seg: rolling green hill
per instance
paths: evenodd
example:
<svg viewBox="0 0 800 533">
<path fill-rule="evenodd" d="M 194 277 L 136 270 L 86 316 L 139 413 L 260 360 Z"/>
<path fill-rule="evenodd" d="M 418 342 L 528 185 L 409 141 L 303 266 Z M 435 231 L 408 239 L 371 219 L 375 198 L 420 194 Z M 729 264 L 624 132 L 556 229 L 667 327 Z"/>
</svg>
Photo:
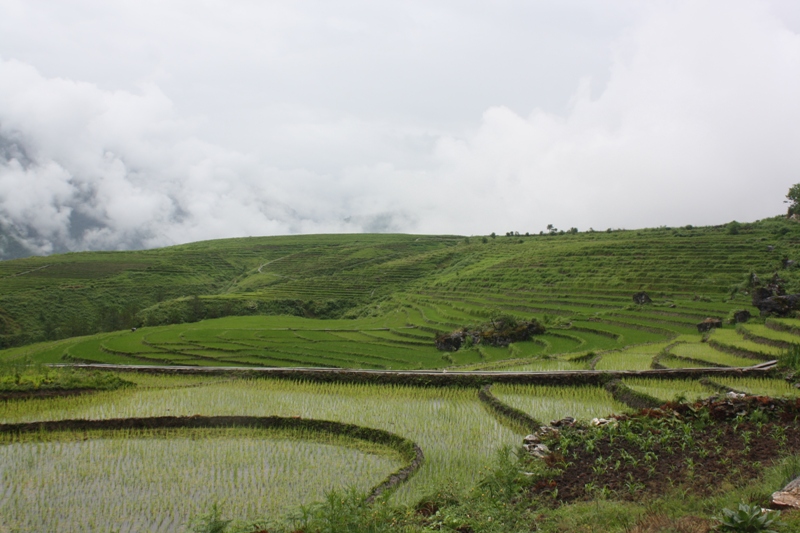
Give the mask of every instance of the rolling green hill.
<svg viewBox="0 0 800 533">
<path fill-rule="evenodd" d="M 487 368 L 526 364 L 525 369 L 571 369 L 598 365 L 587 352 L 612 352 L 597 368 L 648 367 L 654 354 L 645 361 L 629 346 L 699 339 L 694 325 L 708 316 L 723 318 L 737 308 L 757 313 L 746 293 L 751 272 L 765 281 L 778 272 L 789 291 L 800 292 L 800 274 L 787 260 L 800 259 L 800 225 L 780 217 L 742 225 L 733 233 L 728 226 L 488 237 L 428 236 L 374 234 L 271 237 L 217 240 L 146 251 L 73 253 L 0 262 L 0 344 L 26 348 L 6 351 L 6 359 L 28 355 L 41 362 L 74 361 L 155 364 L 360 367 L 377 369 L 458 367 Z M 437 352 L 431 342 L 433 333 L 487 320 L 497 312 L 538 318 L 550 326 L 547 334 L 505 348 L 481 347 L 449 353 Z M 683 347 L 659 358 L 664 366 L 725 365 L 773 357 L 779 335 L 764 334 L 763 327 L 715 333 L 711 352 Z M 654 299 L 652 304 L 636 307 L 630 297 L 643 289 Z M 95 336 L 42 345 L 33 343 L 101 333 Z"/>
</svg>

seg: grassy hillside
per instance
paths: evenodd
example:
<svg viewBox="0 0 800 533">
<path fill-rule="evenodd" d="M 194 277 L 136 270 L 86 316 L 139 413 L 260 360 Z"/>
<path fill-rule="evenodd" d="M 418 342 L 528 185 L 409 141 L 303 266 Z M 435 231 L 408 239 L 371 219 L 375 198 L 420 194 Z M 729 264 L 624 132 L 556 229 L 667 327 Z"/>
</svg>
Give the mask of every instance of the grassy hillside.
<svg viewBox="0 0 800 533">
<path fill-rule="evenodd" d="M 185 531 L 188 519 L 223 502 L 225 516 L 245 521 L 227 532 L 280 531 L 652 531 L 710 531 L 720 510 L 745 502 L 760 507 L 797 472 L 800 433 L 758 398 L 758 408 L 744 418 L 737 406 L 725 422 L 673 404 L 664 414 L 588 429 L 591 418 L 632 413 L 642 405 L 680 398 L 691 400 L 732 391 L 790 397 L 782 405 L 796 408 L 799 389 L 775 376 L 666 380 L 628 376 L 607 386 L 470 384 L 445 389 L 394 384 L 248 379 L 227 375 L 155 375 L 102 373 L 71 387 L 96 390 L 93 394 L 67 395 L 66 377 L 82 376 L 82 371 L 17 363 L 85 362 L 205 366 L 304 366 L 378 369 L 595 370 L 746 366 L 774 358 L 800 341 L 800 317 L 757 319 L 699 334 L 695 325 L 707 317 L 726 318 L 733 310 L 750 309 L 751 273 L 766 281 L 778 272 L 788 291 L 800 292 L 800 275 L 787 260 L 799 259 L 800 225 L 780 218 L 742 225 L 733 235 L 726 226 L 528 236 L 476 237 L 381 235 L 307 236 L 221 240 L 150 251 L 74 254 L 0 262 L 0 319 L 3 343 L 18 345 L 0 351 L 0 380 L 8 391 L 0 429 L 0 457 L 12 467 L 0 512 L 12 530 L 85 531 L 89 522 L 99 530 Z M 373 506 L 358 494 L 326 491 L 366 491 L 405 463 L 393 451 L 312 431 L 289 434 L 239 425 L 204 428 L 195 417 L 278 417 L 296 423 L 341 423 L 390 432 L 418 445 L 425 458 L 416 474 Z M 501 313 L 540 320 L 548 332 L 504 347 L 478 345 L 440 353 L 433 345 L 434 333 L 485 322 Z M 547 444 L 559 453 L 584 454 L 572 466 L 508 454 L 532 428 L 569 415 L 579 420 L 579 431 Z M 170 430 L 134 429 L 143 416 L 171 423 Z M 654 301 L 636 306 L 631 295 L 644 289 Z M 42 421 L 65 422 L 58 431 L 44 432 Z M 34 429 L 23 435 L 12 425 L 24 423 Z M 79 425 L 106 421 L 90 433 Z M 659 438 L 639 439 L 643 427 Z"/>
<path fill-rule="evenodd" d="M 522 236 L 476 237 L 392 235 L 327 235 L 251 238 L 210 241 L 150 251 L 77 253 L 0 262 L 0 343 L 8 347 L 102 332 L 120 331 L 54 345 L 32 346 L 6 353 L 7 358 L 33 353 L 38 361 L 78 360 L 103 362 L 299 366 L 351 366 L 371 368 L 493 367 L 506 359 L 521 364 L 537 357 L 540 369 L 648 366 L 636 351 L 619 352 L 626 346 L 670 341 L 681 335 L 696 335 L 695 323 L 710 315 L 723 318 L 736 308 L 752 309 L 745 285 L 752 272 L 765 280 L 778 272 L 790 291 L 800 291 L 800 275 L 785 259 L 800 259 L 800 225 L 779 217 L 741 226 L 733 233 L 729 226 Z M 504 348 L 485 347 L 444 354 L 431 347 L 432 333 L 483 321 L 500 312 L 539 318 L 551 327 L 546 335 Z M 771 357 L 778 348 L 758 340 L 781 340 L 763 327 L 721 332 L 714 348 L 705 346 L 696 355 L 680 348 L 661 358 L 665 366 L 706 363 L 710 366 Z M 588 358 L 549 359 L 550 354 L 583 354 L 616 350 L 601 363 Z M 634 306 L 631 296 L 642 289 L 654 299 L 651 305 Z M 261 315 L 283 315 L 266 321 Z"/>
</svg>

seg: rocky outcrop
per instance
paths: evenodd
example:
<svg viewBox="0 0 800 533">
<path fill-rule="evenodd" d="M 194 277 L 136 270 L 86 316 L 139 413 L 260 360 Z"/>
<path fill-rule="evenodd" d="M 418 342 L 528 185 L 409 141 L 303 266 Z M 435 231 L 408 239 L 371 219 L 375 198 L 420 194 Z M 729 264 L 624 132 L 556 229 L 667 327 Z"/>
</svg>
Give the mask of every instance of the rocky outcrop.
<svg viewBox="0 0 800 533">
<path fill-rule="evenodd" d="M 640 305 L 648 304 L 652 303 L 652 300 L 646 292 L 639 292 L 633 295 L 633 300 L 635 304 Z"/>
<path fill-rule="evenodd" d="M 800 294 L 786 294 L 783 286 L 784 282 L 776 272 L 766 287 L 761 287 L 757 288 L 752 291 L 752 304 L 759 309 L 761 316 L 788 316 L 800 309 Z"/>
<path fill-rule="evenodd" d="M 534 335 L 541 334 L 546 331 L 545 327 L 534 319 L 527 321 L 519 321 L 509 317 L 505 317 L 471 328 L 464 328 L 448 333 L 438 334 L 435 339 L 435 344 L 438 349 L 444 351 L 456 351 L 466 344 L 480 344 L 503 347 L 511 343 L 529 340 Z"/>
<path fill-rule="evenodd" d="M 751 317 L 751 313 L 746 310 L 737 310 L 733 312 L 733 323 L 744 323 L 748 321 Z"/>
<path fill-rule="evenodd" d="M 798 477 L 785 486 L 783 489 L 772 494 L 772 504 L 778 507 L 791 508 L 800 508 L 800 477 Z"/>
<path fill-rule="evenodd" d="M 721 319 L 713 318 L 707 318 L 701 322 L 697 326 L 698 332 L 702 333 L 707 332 L 715 328 L 721 328 L 723 324 Z"/>
<path fill-rule="evenodd" d="M 761 316 L 778 316 L 783 317 L 788 316 L 800 309 L 800 294 L 782 295 L 772 295 L 767 289 L 759 288 L 753 294 L 753 305 L 759 309 Z"/>
</svg>

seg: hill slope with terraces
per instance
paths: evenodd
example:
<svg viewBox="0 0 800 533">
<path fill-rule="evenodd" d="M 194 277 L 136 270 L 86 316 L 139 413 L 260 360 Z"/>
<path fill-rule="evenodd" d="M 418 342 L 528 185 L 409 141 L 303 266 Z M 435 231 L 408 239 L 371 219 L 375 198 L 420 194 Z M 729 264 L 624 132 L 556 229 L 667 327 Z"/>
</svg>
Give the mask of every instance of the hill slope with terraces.
<svg viewBox="0 0 800 533">
<path fill-rule="evenodd" d="M 792 317 L 724 327 L 702 342 L 695 325 L 708 317 L 724 319 L 737 309 L 759 314 L 751 304 L 752 274 L 766 282 L 777 273 L 788 292 L 800 292 L 800 277 L 793 262 L 800 259 L 800 225 L 780 217 L 742 225 L 733 233 L 729 226 L 668 228 L 552 235 L 480 237 L 395 235 L 321 235 L 227 239 L 146 251 L 73 253 L 0 262 L 0 341 L 5 347 L 23 346 L 6 352 L 6 358 L 30 357 L 41 362 L 69 361 L 144 364 L 349 367 L 382 369 L 433 368 L 558 370 L 592 368 L 599 370 L 697 366 L 744 366 L 771 359 L 792 342 L 800 326 Z M 483 322 L 500 313 L 541 320 L 548 328 L 545 334 L 504 347 L 482 346 L 446 353 L 434 349 L 433 334 Z M 646 291 L 653 303 L 636 306 L 632 294 Z"/>
</svg>

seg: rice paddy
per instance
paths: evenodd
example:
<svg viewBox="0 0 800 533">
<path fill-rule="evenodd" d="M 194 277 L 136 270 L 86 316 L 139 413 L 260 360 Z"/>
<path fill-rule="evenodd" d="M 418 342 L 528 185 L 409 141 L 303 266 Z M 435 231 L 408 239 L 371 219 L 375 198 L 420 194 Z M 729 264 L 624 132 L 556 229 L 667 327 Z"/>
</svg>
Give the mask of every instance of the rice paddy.
<svg viewBox="0 0 800 533">
<path fill-rule="evenodd" d="M 236 516 L 249 519 L 283 515 L 288 509 L 322 499 L 328 490 L 352 487 L 367 491 L 400 465 L 402 460 L 385 451 L 359 449 L 346 441 L 316 442 L 311 434 L 301 438 L 255 430 L 231 429 L 171 430 L 167 432 L 138 431 L 101 434 L 53 434 L 0 444 L 0 524 L 12 531 L 75 531 L 164 532 L 183 531 L 190 517 L 204 512 L 216 503 L 221 503 Z"/>
<path fill-rule="evenodd" d="M 392 495 L 399 502 L 409 503 L 447 483 L 465 490 L 475 482 L 481 468 L 491 465 L 493 450 L 504 444 L 516 445 L 520 437 L 496 421 L 479 403 L 476 389 L 438 389 L 396 386 L 299 383 L 285 381 L 259 380 L 213 383 L 203 386 L 174 388 L 165 380 L 165 388 L 123 391 L 115 394 L 99 393 L 89 396 L 15 402 L 2 412 L 2 423 L 68 419 L 101 419 L 156 416 L 229 415 L 300 417 L 343 422 L 386 430 L 417 442 L 425 452 L 426 461 L 418 473 Z"/>
<path fill-rule="evenodd" d="M 569 416 L 586 422 L 596 417 L 604 417 L 612 414 L 626 412 L 630 409 L 625 405 L 613 399 L 610 393 L 604 389 L 593 387 L 548 386 L 526 385 L 503 385 L 499 384 L 492 387 L 492 392 L 495 397 L 507 404 L 528 414 L 534 418 L 546 424 L 553 420 L 558 420 Z"/>
<path fill-rule="evenodd" d="M 678 399 L 694 401 L 714 395 L 716 391 L 705 386 L 697 380 L 664 380 L 627 378 L 623 382 L 633 390 L 647 394 L 664 402 L 673 401 Z"/>
<path fill-rule="evenodd" d="M 800 397 L 800 390 L 784 380 L 780 379 L 758 378 L 745 378 L 717 377 L 713 381 L 724 386 L 729 387 L 734 390 L 750 394 L 777 397 Z"/>
</svg>

